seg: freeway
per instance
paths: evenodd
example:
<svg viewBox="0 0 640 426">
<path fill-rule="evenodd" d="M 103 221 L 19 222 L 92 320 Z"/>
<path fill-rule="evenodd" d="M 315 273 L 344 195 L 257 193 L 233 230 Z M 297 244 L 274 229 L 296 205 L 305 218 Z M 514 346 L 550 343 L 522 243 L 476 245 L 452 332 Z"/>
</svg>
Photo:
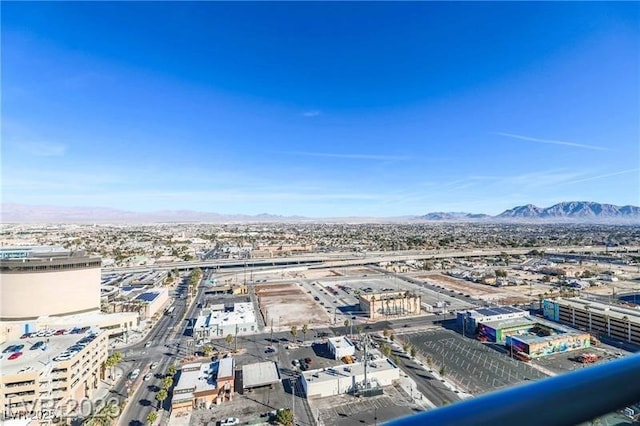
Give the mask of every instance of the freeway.
<svg viewBox="0 0 640 426">
<path fill-rule="evenodd" d="M 566 246 L 564 247 L 533 247 L 482 249 L 452 250 L 435 250 L 419 251 L 415 250 L 388 252 L 369 252 L 364 255 L 351 252 L 325 253 L 321 255 L 313 254 L 279 258 L 267 258 L 220 260 L 185 261 L 175 262 L 163 265 L 103 268 L 103 273 L 132 273 L 145 272 L 151 270 L 190 270 L 197 267 L 202 268 L 228 269 L 233 268 L 289 266 L 308 266 L 331 267 L 363 265 L 382 262 L 470 257 L 497 256 L 503 253 L 511 255 L 524 255 L 535 249 L 550 254 L 559 255 L 565 253 L 589 253 L 639 252 L 640 246 L 620 247 L 592 246 L 588 247 L 578 246 Z"/>
</svg>

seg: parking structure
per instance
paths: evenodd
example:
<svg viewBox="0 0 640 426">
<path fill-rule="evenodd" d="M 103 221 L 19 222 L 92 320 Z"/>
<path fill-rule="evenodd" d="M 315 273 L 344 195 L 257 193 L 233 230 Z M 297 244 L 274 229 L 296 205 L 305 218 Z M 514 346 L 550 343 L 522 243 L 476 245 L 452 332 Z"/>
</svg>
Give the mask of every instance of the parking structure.
<svg viewBox="0 0 640 426">
<path fill-rule="evenodd" d="M 450 330 L 439 329 L 404 334 L 398 337 L 414 346 L 422 357 L 431 357 L 434 366 L 438 371 L 444 365 L 444 376 L 472 394 L 480 394 L 490 391 L 515 385 L 526 381 L 535 380 L 547 377 L 544 373 L 525 363 L 511 358 L 507 355 L 477 341 L 466 338 Z"/>
</svg>

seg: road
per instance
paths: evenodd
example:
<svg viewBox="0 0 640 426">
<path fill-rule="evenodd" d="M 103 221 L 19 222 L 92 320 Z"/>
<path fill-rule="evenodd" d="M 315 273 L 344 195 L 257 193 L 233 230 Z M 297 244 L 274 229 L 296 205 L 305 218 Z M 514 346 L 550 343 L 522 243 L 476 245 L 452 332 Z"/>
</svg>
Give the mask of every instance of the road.
<svg viewBox="0 0 640 426">
<path fill-rule="evenodd" d="M 564 247 L 533 247 L 482 249 L 450 250 L 413 250 L 389 252 L 369 252 L 364 255 L 351 252 L 345 252 L 325 253 L 320 255 L 316 253 L 285 258 L 247 259 L 186 261 L 174 262 L 165 266 L 154 265 L 146 266 L 103 268 L 103 273 L 145 272 L 151 270 L 190 270 L 198 267 L 203 268 L 219 268 L 217 269 L 257 267 L 304 265 L 322 265 L 326 267 L 361 265 L 384 262 L 391 262 L 407 260 L 442 259 L 446 258 L 496 256 L 505 253 L 512 255 L 526 254 L 535 249 L 549 254 L 558 255 L 565 253 L 583 253 L 587 251 L 594 253 L 619 252 L 638 252 L 640 247 L 614 247 L 596 246 L 587 248 L 580 246 L 566 246 Z"/>
<path fill-rule="evenodd" d="M 120 351 L 124 356 L 120 366 L 125 372 L 113 388 L 111 392 L 123 397 L 128 394 L 130 388 L 134 392 L 126 409 L 119 418 L 119 425 L 145 425 L 147 416 L 150 412 L 155 410 L 158 404 L 155 398 L 156 392 L 160 389 L 162 380 L 169 366 L 177 362 L 179 358 L 185 355 L 188 350 L 186 343 L 192 339 L 186 335 L 187 319 L 192 317 L 197 306 L 204 294 L 204 288 L 200 287 L 192 303 L 186 295 L 188 278 L 183 278 L 175 293 L 174 312 L 172 316 L 163 316 L 143 340 Z M 140 369 L 140 376 L 136 381 L 129 380 L 129 375 L 135 368 Z M 164 403 L 162 408 L 168 416 L 170 401 L 169 397 Z M 148 369 L 153 362 L 158 362 L 158 367 L 153 370 Z M 142 380 L 147 373 L 152 373 L 152 378 L 147 381 Z"/>
</svg>

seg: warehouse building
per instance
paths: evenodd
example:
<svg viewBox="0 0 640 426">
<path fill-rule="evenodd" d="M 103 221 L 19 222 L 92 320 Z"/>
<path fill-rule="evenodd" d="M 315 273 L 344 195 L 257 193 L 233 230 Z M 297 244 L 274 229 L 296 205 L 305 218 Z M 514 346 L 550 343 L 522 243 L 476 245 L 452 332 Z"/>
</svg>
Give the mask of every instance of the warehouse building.
<svg viewBox="0 0 640 426">
<path fill-rule="evenodd" d="M 307 398 L 319 398 L 333 396 L 348 393 L 354 393 L 364 387 L 365 369 L 364 363 L 359 362 L 348 365 L 306 371 L 302 373 L 301 380 L 304 391 Z M 387 358 L 383 358 L 367 362 L 367 388 L 380 388 L 394 384 L 400 377 L 400 371 L 396 364 Z"/>
<path fill-rule="evenodd" d="M 464 329 L 468 336 L 476 336 L 478 340 L 504 344 L 518 358 L 526 360 L 563 352 L 590 347 L 590 335 L 555 323 L 538 318 L 529 317 L 528 312 L 512 307 L 496 307 L 492 308 L 482 308 L 477 310 L 458 313 L 457 322 Z"/>
<path fill-rule="evenodd" d="M 245 390 L 268 386 L 272 387 L 281 381 L 281 375 L 276 363 L 271 361 L 263 362 L 251 364 L 246 364 L 242 366 L 242 389 Z"/>
<path fill-rule="evenodd" d="M 543 304 L 543 315 L 547 319 L 569 325 L 596 335 L 606 336 L 640 346 L 640 312 L 634 309 L 612 304 L 608 304 L 580 298 L 557 298 L 555 299 L 544 299 Z"/>
</svg>

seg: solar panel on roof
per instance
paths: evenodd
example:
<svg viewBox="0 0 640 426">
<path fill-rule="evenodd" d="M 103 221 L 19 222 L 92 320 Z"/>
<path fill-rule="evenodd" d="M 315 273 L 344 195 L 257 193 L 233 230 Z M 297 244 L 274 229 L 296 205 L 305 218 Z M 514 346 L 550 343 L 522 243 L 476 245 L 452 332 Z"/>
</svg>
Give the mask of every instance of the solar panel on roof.
<svg viewBox="0 0 640 426">
<path fill-rule="evenodd" d="M 492 310 L 484 308 L 481 308 L 476 311 L 482 315 L 487 316 L 491 316 L 496 314 L 492 311 Z"/>
<path fill-rule="evenodd" d="M 147 293 L 140 294 L 140 295 L 136 297 L 136 300 L 141 300 L 149 302 L 153 301 L 158 295 L 158 293 L 151 293 L 147 292 Z"/>
</svg>

